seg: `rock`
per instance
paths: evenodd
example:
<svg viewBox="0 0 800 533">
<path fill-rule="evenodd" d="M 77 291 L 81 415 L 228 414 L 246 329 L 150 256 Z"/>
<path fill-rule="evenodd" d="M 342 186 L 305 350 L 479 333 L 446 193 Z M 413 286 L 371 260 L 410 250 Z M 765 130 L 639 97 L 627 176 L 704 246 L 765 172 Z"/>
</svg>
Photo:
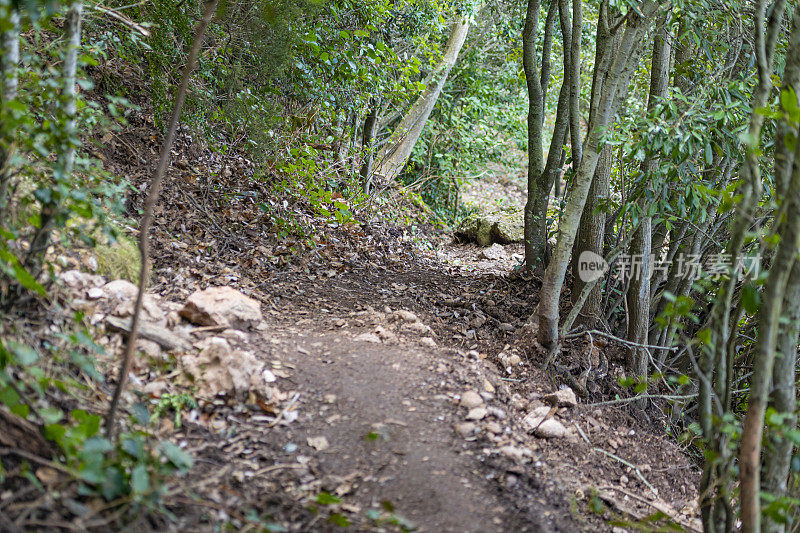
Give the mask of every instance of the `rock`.
<svg viewBox="0 0 800 533">
<path fill-rule="evenodd" d="M 501 409 L 497 407 L 492 406 L 488 406 L 487 409 L 488 414 L 498 419 L 499 420 L 504 420 L 506 417 L 506 412 Z"/>
<path fill-rule="evenodd" d="M 474 391 L 469 390 L 463 393 L 460 400 L 460 405 L 468 409 L 471 409 L 482 406 L 484 402 L 482 398 L 479 394 Z"/>
<path fill-rule="evenodd" d="M 105 293 L 103 289 L 99 287 L 94 287 L 90 289 L 89 289 L 87 293 L 87 298 L 91 300 L 96 300 L 103 297 Z"/>
<path fill-rule="evenodd" d="M 398 338 L 394 333 L 387 329 L 382 326 L 377 326 L 374 331 L 375 335 L 381 340 L 379 341 L 389 344 L 393 344 L 398 342 Z"/>
<path fill-rule="evenodd" d="M 155 396 L 160 396 L 167 390 L 168 384 L 163 381 L 153 381 L 144 386 L 143 391 L 147 394 Z"/>
<path fill-rule="evenodd" d="M 404 323 L 401 327 L 401 333 L 420 335 L 425 335 L 431 333 L 431 328 L 421 322 L 417 321 L 417 322 L 408 323 Z"/>
<path fill-rule="evenodd" d="M 515 366 L 521 364 L 521 359 L 519 355 L 515 353 L 508 354 L 501 352 L 498 356 L 503 366 L 507 368 Z"/>
<path fill-rule="evenodd" d="M 508 259 L 508 254 L 500 243 L 496 243 L 484 249 L 480 252 L 479 257 L 483 258 L 488 260 L 497 261 Z"/>
<path fill-rule="evenodd" d="M 508 322 L 504 322 L 498 325 L 499 329 L 506 332 L 514 332 L 516 329 L 514 325 Z"/>
<path fill-rule="evenodd" d="M 109 282 L 102 287 L 106 298 L 120 302 L 135 299 L 138 294 L 138 287 L 129 281 L 120 279 Z"/>
<path fill-rule="evenodd" d="M 437 348 L 437 345 L 433 338 L 429 337 L 421 337 L 419 341 L 421 345 L 431 348 Z"/>
<path fill-rule="evenodd" d="M 156 342 L 143 338 L 137 338 L 136 343 L 136 349 L 144 353 L 148 356 L 154 359 L 160 358 L 161 352 L 161 346 Z"/>
<path fill-rule="evenodd" d="M 412 323 L 419 321 L 418 317 L 413 312 L 406 310 L 399 310 L 393 313 L 393 317 L 394 319 Z"/>
<path fill-rule="evenodd" d="M 105 283 L 105 279 L 101 276 L 83 272 L 78 270 L 68 270 L 59 274 L 58 277 L 63 284 L 76 291 L 100 287 Z"/>
<path fill-rule="evenodd" d="M 481 420 L 486 417 L 488 413 L 487 409 L 483 407 L 475 407 L 469 411 L 466 417 L 466 420 L 472 420 L 477 421 Z"/>
<path fill-rule="evenodd" d="M 487 423 L 485 427 L 487 431 L 493 434 L 499 434 L 503 432 L 502 426 L 497 422 L 493 421 Z"/>
<path fill-rule="evenodd" d="M 534 432 L 534 435 L 541 438 L 564 438 L 567 434 L 567 430 L 565 426 L 553 418 L 543 421 Z"/>
<path fill-rule="evenodd" d="M 325 436 L 320 436 L 318 437 L 311 437 L 307 438 L 307 442 L 309 446 L 321 452 L 329 448 L 329 442 Z"/>
<path fill-rule="evenodd" d="M 507 244 L 523 241 L 524 235 L 523 217 L 521 209 L 503 209 L 492 212 L 476 214 L 466 219 L 456 231 L 456 237 L 464 241 L 473 242 L 485 247 L 493 243 Z"/>
<path fill-rule="evenodd" d="M 508 445 L 500 447 L 499 451 L 502 455 L 517 462 L 523 462 L 528 457 L 532 456 L 532 453 L 529 449 Z"/>
<path fill-rule="evenodd" d="M 488 379 L 484 378 L 483 381 L 483 387 L 484 391 L 490 393 L 494 393 L 496 389 Z"/>
<path fill-rule="evenodd" d="M 206 397 L 226 394 L 230 396 L 243 395 L 252 390 L 264 395 L 268 388 L 264 371 L 264 363 L 249 352 L 232 349 L 227 340 L 220 337 L 210 337 L 196 344 L 202 350 L 197 354 L 184 354 L 181 359 L 185 372 L 193 378 L 198 387 L 198 394 Z"/>
<path fill-rule="evenodd" d="M 381 339 L 375 333 L 371 333 L 367 332 L 368 333 L 363 333 L 356 336 L 354 340 L 366 342 L 377 343 L 381 343 Z"/>
<path fill-rule="evenodd" d="M 262 315 L 259 303 L 255 300 L 228 286 L 221 287 L 211 287 L 202 291 L 197 291 L 189 297 L 179 314 L 194 324 L 204 326 L 225 326 L 235 329 L 244 330 L 257 327 L 262 320 Z"/>
<path fill-rule="evenodd" d="M 455 425 L 456 432 L 463 437 L 466 438 L 473 436 L 476 433 L 477 427 L 474 423 L 470 422 L 463 422 Z"/>
<path fill-rule="evenodd" d="M 577 399 L 573 390 L 567 386 L 557 391 L 546 395 L 542 397 L 542 401 L 550 405 L 562 407 L 575 407 L 577 404 Z"/>
</svg>

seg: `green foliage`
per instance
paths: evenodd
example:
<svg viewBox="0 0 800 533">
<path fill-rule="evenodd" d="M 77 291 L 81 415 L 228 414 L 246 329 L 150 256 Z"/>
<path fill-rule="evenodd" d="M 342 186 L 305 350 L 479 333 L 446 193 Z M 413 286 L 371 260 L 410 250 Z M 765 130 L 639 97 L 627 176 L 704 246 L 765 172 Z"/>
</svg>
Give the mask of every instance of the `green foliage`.
<svg viewBox="0 0 800 533">
<path fill-rule="evenodd" d="M 194 397 L 188 393 L 181 393 L 177 394 L 169 393 L 159 397 L 150 420 L 153 421 L 158 420 L 161 416 L 170 411 L 174 411 L 174 423 L 175 427 L 180 427 L 182 414 L 186 410 L 196 409 L 198 405 Z"/>
</svg>

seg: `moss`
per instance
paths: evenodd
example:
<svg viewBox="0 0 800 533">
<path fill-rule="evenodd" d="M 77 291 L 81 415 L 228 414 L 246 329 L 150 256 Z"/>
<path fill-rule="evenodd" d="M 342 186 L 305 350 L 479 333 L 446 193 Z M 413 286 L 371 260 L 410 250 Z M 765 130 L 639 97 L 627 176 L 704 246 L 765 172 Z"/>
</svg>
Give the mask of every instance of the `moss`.
<svg viewBox="0 0 800 533">
<path fill-rule="evenodd" d="M 462 223 L 456 232 L 457 236 L 463 240 L 476 242 L 480 246 L 488 246 L 494 242 L 505 244 L 522 241 L 524 236 L 522 214 L 521 210 L 513 209 L 504 209 L 491 212 L 481 212 L 470 216 Z"/>
<path fill-rule="evenodd" d="M 138 284 L 141 266 L 141 260 L 138 246 L 136 242 L 128 237 L 120 235 L 115 242 L 111 242 L 106 244 L 98 244 L 94 250 L 98 265 L 98 273 L 110 280 L 117 279 L 124 279 Z"/>
</svg>

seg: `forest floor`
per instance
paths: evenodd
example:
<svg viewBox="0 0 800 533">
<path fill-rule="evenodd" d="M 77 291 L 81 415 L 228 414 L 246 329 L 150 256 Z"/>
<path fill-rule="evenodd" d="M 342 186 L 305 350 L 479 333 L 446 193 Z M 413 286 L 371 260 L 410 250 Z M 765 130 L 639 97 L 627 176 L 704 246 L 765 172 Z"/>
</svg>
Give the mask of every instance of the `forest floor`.
<svg viewBox="0 0 800 533">
<path fill-rule="evenodd" d="M 226 528 L 281 531 L 413 531 L 446 532 L 625 530 L 675 525 L 697 531 L 695 500 L 698 471 L 683 448 L 665 434 L 663 407 L 653 404 L 646 411 L 633 409 L 630 403 L 602 403 L 630 393 L 618 385 L 616 364 L 625 354 L 618 347 L 578 338 L 565 344 L 562 367 L 577 373 L 602 357 L 612 364 L 605 377 L 586 383 L 582 398 L 550 407 L 545 396 L 564 387 L 565 376 L 540 370 L 542 353 L 528 320 L 538 300 L 539 281 L 515 271 L 522 253 L 521 245 L 505 245 L 499 255 L 470 244 L 455 244 L 450 233 L 431 227 L 402 227 L 383 222 L 381 213 L 363 216 L 358 224 L 338 224 L 317 218 L 303 201 L 271 196 L 252 176 L 253 166 L 242 156 L 201 151 L 183 132 L 156 217 L 153 235 L 154 270 L 149 290 L 165 309 L 178 309 L 190 293 L 213 286 L 229 286 L 260 302 L 265 321 L 255 331 L 222 333 L 203 327 L 188 332 L 206 339 L 220 335 L 271 369 L 270 401 L 232 396 L 204 397 L 178 377 L 180 369 L 163 370 L 143 361 L 135 366 L 127 406 L 140 397 L 154 404 L 168 395 L 197 394 L 198 407 L 183 414 L 179 425 L 166 416 L 160 420 L 156 436 L 173 440 L 195 457 L 195 466 L 186 476 L 172 480 L 165 501 L 171 517 L 143 517 L 139 530 L 210 531 Z M 144 155 L 152 159 L 158 149 L 147 118 L 108 142 L 104 158 L 108 171 L 129 176 L 136 186 L 131 206 L 138 205 L 150 171 Z M 472 184 L 472 201 L 504 199 L 521 202 L 519 178 Z M 291 218 L 311 227 L 313 246 L 290 234 L 277 235 L 276 221 Z M 104 320 L 83 286 L 76 297 L 89 315 Z M 106 331 L 110 356 L 118 355 L 122 335 Z M 557 422 L 555 433 L 543 436 L 541 418 Z M 113 358 L 100 366 L 113 383 L 115 364 Z M 15 500 L 13 495 L 0 494 L 0 508 Z"/>
<path fill-rule="evenodd" d="M 685 452 L 665 435 L 663 421 L 625 405 L 591 405 L 623 393 L 612 371 L 604 382 L 590 384 L 590 395 L 576 405 L 547 412 L 567 429 L 560 438 L 536 438 L 525 416 L 547 409 L 541 398 L 564 384 L 558 375 L 539 371 L 540 357 L 528 319 L 538 300 L 539 282 L 516 273 L 522 246 L 506 245 L 503 255 L 485 257 L 479 246 L 453 244 L 451 235 L 437 230 L 417 231 L 370 220 L 357 225 L 317 224 L 317 245 L 282 260 L 287 247 L 269 245 L 257 220 L 252 223 L 245 200 L 223 212 L 248 221 L 236 236 L 214 220 L 214 198 L 200 187 L 185 187 L 197 168 L 177 165 L 175 176 L 158 213 L 153 291 L 178 302 L 200 287 L 229 284 L 263 303 L 267 326 L 243 344 L 275 369 L 284 400 L 277 417 L 255 415 L 230 402 L 206 403 L 203 414 L 177 429 L 173 437 L 197 457 L 197 466 L 181 484 L 187 498 L 171 510 L 181 518 L 178 530 L 200 529 L 228 518 L 248 521 L 253 511 L 292 531 L 334 531 L 348 523 L 354 530 L 479 531 L 559 531 L 628 529 L 637 523 L 678 524 L 687 530 L 697 529 L 694 506 L 697 471 Z M 519 178 L 471 189 L 476 201 L 501 197 L 521 202 Z M 577 340 L 565 350 L 575 358 L 596 357 L 587 341 Z M 611 361 L 625 355 L 613 346 L 601 347 Z"/>
</svg>

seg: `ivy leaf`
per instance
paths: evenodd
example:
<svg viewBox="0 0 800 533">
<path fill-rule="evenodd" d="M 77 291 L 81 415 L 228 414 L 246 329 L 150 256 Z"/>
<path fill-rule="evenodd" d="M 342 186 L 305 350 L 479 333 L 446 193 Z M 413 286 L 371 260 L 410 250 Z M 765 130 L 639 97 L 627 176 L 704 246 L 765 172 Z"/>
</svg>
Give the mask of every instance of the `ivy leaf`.
<svg viewBox="0 0 800 533">
<path fill-rule="evenodd" d="M 317 503 L 323 505 L 329 505 L 341 503 L 341 499 L 336 496 L 331 494 L 327 492 L 322 492 L 317 495 L 316 500 Z"/>
</svg>

